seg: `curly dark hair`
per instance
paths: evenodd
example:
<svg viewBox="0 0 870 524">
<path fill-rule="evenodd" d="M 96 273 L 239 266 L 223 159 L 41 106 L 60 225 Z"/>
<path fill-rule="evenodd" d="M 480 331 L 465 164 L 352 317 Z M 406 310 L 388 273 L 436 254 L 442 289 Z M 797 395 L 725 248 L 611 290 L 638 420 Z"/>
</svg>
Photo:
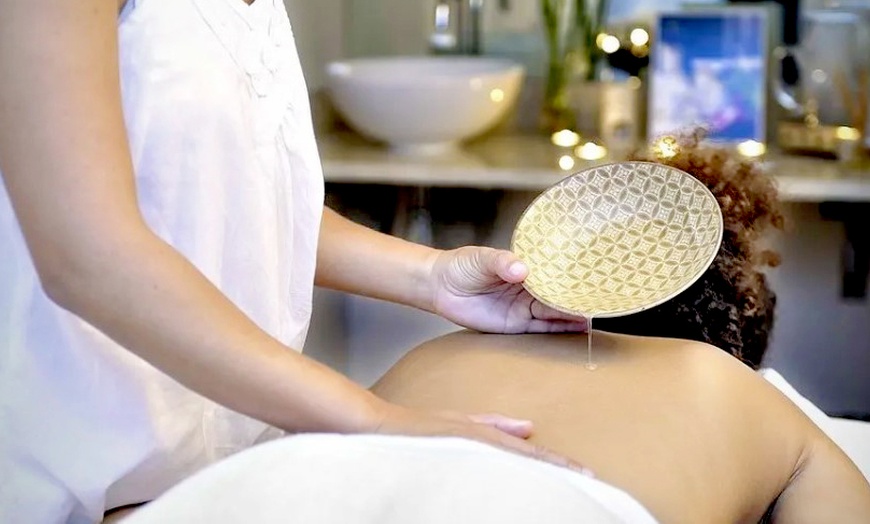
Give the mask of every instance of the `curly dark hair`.
<svg viewBox="0 0 870 524">
<path fill-rule="evenodd" d="M 596 319 L 595 328 L 628 334 L 679 338 L 702 341 L 721 348 L 755 369 L 759 367 L 767 347 L 774 320 L 775 295 L 768 285 L 764 272 L 765 268 L 778 266 L 780 259 L 778 254 L 762 247 L 760 239 L 770 228 L 783 229 L 784 220 L 774 183 L 758 162 L 742 158 L 725 149 L 702 145 L 703 132 L 697 131 L 676 138 L 678 146 L 677 154 L 669 159 L 661 158 L 652 151 L 635 152 L 631 159 L 661 163 L 687 172 L 706 185 L 717 199 L 722 211 L 724 226 L 722 245 L 711 266 L 698 281 L 676 297 L 656 307 L 625 317 Z"/>
</svg>

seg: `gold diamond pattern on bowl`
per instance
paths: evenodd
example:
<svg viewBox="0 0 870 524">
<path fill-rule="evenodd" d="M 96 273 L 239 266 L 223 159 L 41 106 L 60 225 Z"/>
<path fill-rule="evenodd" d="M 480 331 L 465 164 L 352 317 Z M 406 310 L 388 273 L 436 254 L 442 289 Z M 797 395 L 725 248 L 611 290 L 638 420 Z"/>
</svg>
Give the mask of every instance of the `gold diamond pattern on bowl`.
<svg viewBox="0 0 870 524">
<path fill-rule="evenodd" d="M 543 303 L 565 312 L 597 317 L 626 315 L 657 305 L 677 295 L 698 279 L 712 262 L 721 242 L 723 225 L 720 208 L 713 195 L 700 181 L 680 170 L 659 164 L 643 162 L 624 162 L 596 167 L 572 175 L 542 193 L 528 208 L 518 222 L 513 235 L 512 250 L 528 265 L 530 272 L 523 286 Z"/>
</svg>

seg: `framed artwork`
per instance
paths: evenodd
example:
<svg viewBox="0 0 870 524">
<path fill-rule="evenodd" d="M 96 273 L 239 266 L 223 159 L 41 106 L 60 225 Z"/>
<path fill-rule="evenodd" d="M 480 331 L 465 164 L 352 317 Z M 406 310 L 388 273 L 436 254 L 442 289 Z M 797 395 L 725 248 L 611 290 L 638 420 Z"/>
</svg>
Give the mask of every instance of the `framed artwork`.
<svg viewBox="0 0 870 524">
<path fill-rule="evenodd" d="M 707 128 L 709 141 L 732 144 L 750 140 L 766 142 L 770 43 L 769 36 L 769 10 L 765 8 L 724 6 L 697 8 L 675 13 L 662 13 L 657 18 L 649 73 L 648 134 L 651 138 L 699 126 Z"/>
</svg>

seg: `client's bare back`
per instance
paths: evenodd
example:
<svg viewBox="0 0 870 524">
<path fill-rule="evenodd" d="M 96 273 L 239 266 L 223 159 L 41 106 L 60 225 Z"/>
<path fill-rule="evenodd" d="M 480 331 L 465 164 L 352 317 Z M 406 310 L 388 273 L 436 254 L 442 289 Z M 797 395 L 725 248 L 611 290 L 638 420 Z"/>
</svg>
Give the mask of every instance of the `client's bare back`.
<svg viewBox="0 0 870 524">
<path fill-rule="evenodd" d="M 733 357 L 708 345 L 688 341 L 594 333 L 596 372 L 585 369 L 585 335 L 484 335 L 464 331 L 431 341 L 409 353 L 374 386 L 374 391 L 388 400 L 419 408 L 482 412 L 495 411 L 536 421 L 535 441 L 592 467 L 598 477 L 631 493 L 663 522 L 758 522 L 782 492 L 775 514 L 787 522 L 803 522 L 804 516 L 816 515 L 812 521 L 836 516 L 840 523 L 850 514 L 870 516 L 870 490 L 855 467 L 786 398 Z M 841 497 L 838 508 L 822 503 L 825 497 Z M 815 490 L 811 496 L 799 491 Z"/>
</svg>

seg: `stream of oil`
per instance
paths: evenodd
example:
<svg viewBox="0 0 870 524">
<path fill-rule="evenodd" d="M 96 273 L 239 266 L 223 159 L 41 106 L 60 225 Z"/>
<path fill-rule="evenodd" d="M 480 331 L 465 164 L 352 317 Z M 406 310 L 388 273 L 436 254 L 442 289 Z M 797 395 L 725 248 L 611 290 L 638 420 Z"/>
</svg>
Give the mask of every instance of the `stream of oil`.
<svg viewBox="0 0 870 524">
<path fill-rule="evenodd" d="M 592 327 L 593 315 L 586 315 L 587 323 L 587 358 L 586 363 L 584 367 L 589 371 L 594 371 L 599 367 L 593 360 L 592 350 L 593 336 Z"/>
</svg>

